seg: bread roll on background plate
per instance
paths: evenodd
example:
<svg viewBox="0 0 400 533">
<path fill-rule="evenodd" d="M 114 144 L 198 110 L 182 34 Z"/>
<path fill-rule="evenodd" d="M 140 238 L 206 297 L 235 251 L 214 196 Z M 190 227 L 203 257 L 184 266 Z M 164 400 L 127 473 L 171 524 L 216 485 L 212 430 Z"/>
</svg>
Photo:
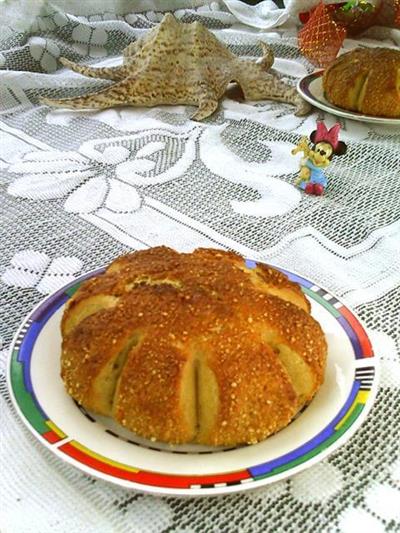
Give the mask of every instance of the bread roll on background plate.
<svg viewBox="0 0 400 533">
<path fill-rule="evenodd" d="M 342 108 L 368 115 L 395 118 L 400 118 L 400 51 L 392 48 L 357 48 L 339 56 L 325 71 L 323 75 L 323 86 L 325 97 L 330 103 Z"/>
</svg>

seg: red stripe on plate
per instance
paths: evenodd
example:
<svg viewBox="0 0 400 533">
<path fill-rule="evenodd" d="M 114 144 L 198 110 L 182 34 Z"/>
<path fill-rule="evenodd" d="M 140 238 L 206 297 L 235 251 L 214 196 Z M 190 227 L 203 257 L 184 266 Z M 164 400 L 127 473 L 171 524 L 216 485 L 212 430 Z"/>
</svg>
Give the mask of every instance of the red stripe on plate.
<svg viewBox="0 0 400 533">
<path fill-rule="evenodd" d="M 103 462 L 83 452 L 69 443 L 59 446 L 59 450 L 80 462 L 98 471 L 114 477 L 131 481 L 136 483 L 160 487 L 179 488 L 188 488 L 193 484 L 207 484 L 224 483 L 234 481 L 239 481 L 243 479 L 247 479 L 251 477 L 247 471 L 239 471 L 230 473 L 205 476 L 184 476 L 168 475 L 143 471 L 133 472 Z"/>
<path fill-rule="evenodd" d="M 364 357 L 373 357 L 374 355 L 373 349 L 370 341 L 364 329 L 353 314 L 344 306 L 340 308 L 340 311 L 349 323 L 355 332 L 358 338 Z"/>
<path fill-rule="evenodd" d="M 69 443 L 67 443 L 59 447 L 59 450 L 80 462 L 98 471 L 102 472 L 111 476 L 132 481 L 134 481 L 136 473 L 131 471 L 121 469 L 112 465 L 108 464 L 86 454 Z"/>
<path fill-rule="evenodd" d="M 45 438 L 48 442 L 52 444 L 60 441 L 61 439 L 62 441 L 61 437 L 51 430 L 47 432 L 42 434 L 43 438 Z"/>
<path fill-rule="evenodd" d="M 230 473 L 205 476 L 177 476 L 171 475 L 171 476 L 149 472 L 141 471 L 136 474 L 135 481 L 144 484 L 162 487 L 187 488 L 191 485 L 225 483 L 235 481 L 239 481 L 243 479 L 247 479 L 251 477 L 247 471 L 239 471 Z"/>
</svg>

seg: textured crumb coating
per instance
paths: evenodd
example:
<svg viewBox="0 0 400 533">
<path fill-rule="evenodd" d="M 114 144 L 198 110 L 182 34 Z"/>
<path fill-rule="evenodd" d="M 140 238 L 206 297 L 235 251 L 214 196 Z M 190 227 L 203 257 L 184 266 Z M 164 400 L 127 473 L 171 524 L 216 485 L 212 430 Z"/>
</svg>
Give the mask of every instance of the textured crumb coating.
<svg viewBox="0 0 400 533">
<path fill-rule="evenodd" d="M 213 445 L 231 445 L 257 442 L 286 426 L 302 407 L 311 400 L 323 381 L 327 349 L 325 338 L 320 326 L 310 315 L 310 304 L 299 287 L 278 270 L 262 264 L 248 267 L 242 257 L 234 253 L 211 249 L 199 249 L 184 255 L 164 246 L 136 252 L 116 259 L 103 274 L 84 283 L 67 304 L 62 321 L 62 376 L 68 393 L 87 409 L 115 418 L 121 425 L 149 439 L 174 443 L 197 442 Z"/>
<path fill-rule="evenodd" d="M 325 71 L 323 77 L 323 88 L 327 100 L 336 106 L 370 115 L 396 118 L 400 118 L 400 50 L 385 48 L 359 48 L 339 56 Z"/>
</svg>

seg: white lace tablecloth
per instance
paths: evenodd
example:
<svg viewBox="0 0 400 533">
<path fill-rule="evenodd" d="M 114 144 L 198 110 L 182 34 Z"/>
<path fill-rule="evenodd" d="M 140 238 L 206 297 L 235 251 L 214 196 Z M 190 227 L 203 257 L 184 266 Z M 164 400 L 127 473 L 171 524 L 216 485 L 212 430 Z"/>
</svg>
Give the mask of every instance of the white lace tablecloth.
<svg viewBox="0 0 400 533">
<path fill-rule="evenodd" d="M 3 27 L 0 34 L 0 96 L 1 252 L 0 256 L 1 340 L 0 392 L 1 414 L 0 530 L 4 533 L 94 532 L 268 532 L 339 531 L 344 533 L 400 531 L 400 474 L 399 445 L 400 365 L 399 361 L 400 301 L 400 129 L 341 120 L 343 140 L 348 144 L 347 156 L 334 159 L 328 170 L 329 184 L 324 198 L 304 195 L 293 186 L 299 161 L 289 153 L 302 134 L 310 134 L 318 117 L 333 125 L 335 117 L 316 111 L 307 118 L 294 118 L 292 107 L 271 102 L 239 103 L 225 98 L 214 117 L 200 124 L 188 119 L 194 109 L 182 106 L 147 109 L 125 108 L 84 112 L 56 110 L 38 104 L 38 96 L 72 95 L 104 84 L 60 69 L 59 56 L 83 62 L 119 63 L 122 49 L 162 19 L 161 8 L 172 10 L 183 21 L 200 20 L 240 56 L 255 57 L 262 54 L 256 44 L 262 30 L 239 23 L 238 3 L 229 10 L 222 2 L 159 2 L 144 0 L 137 2 L 70 2 L 70 11 L 37 2 L 22 5 L 14 27 Z M 142 495 L 93 479 L 61 461 L 48 452 L 25 430 L 11 405 L 5 381 L 7 350 L 21 320 L 41 298 L 81 273 L 102 265 L 123 252 L 161 244 L 187 251 L 199 246 L 221 247 L 296 270 L 344 299 L 364 320 L 382 360 L 382 376 L 377 401 L 365 424 L 347 444 L 321 463 L 289 479 L 253 492 L 214 499 L 185 500 Z M 295 31 L 287 27 L 261 34 L 273 47 L 276 57 L 275 68 L 292 82 L 314 69 L 297 51 Z M 386 31 L 387 44 L 396 45 L 399 33 Z M 21 28 L 29 17 L 34 18 L 33 26 Z"/>
</svg>

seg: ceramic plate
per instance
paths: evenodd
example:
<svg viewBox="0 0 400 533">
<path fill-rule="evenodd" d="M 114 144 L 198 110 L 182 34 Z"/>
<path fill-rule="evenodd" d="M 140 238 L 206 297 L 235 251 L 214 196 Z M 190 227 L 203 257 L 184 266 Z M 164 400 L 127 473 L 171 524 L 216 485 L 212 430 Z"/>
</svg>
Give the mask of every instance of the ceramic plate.
<svg viewBox="0 0 400 533">
<path fill-rule="evenodd" d="M 325 381 L 309 406 L 303 410 L 289 426 L 259 444 L 234 448 L 216 448 L 193 445 L 172 446 L 143 439 L 117 425 L 107 418 L 94 415 L 76 404 L 65 392 L 60 376 L 60 322 L 65 304 L 83 281 L 102 272 L 101 268 L 81 277 L 47 298 L 26 318 L 15 338 L 11 349 L 8 372 L 10 390 L 16 409 L 31 432 L 58 457 L 94 476 L 132 489 L 161 494 L 193 496 L 227 493 L 257 488 L 296 473 L 321 460 L 348 440 L 365 418 L 373 403 L 377 388 L 377 361 L 365 330 L 353 313 L 331 294 L 309 281 L 289 272 L 285 272 L 292 280 L 299 283 L 312 304 L 312 314 L 320 323 L 326 335 L 328 344 L 328 359 Z"/>
<path fill-rule="evenodd" d="M 400 118 L 389 118 L 365 115 L 354 111 L 349 111 L 335 106 L 326 100 L 323 92 L 322 79 L 323 71 L 318 71 L 304 77 L 297 83 L 297 89 L 303 98 L 316 107 L 335 115 L 349 119 L 365 122 L 400 126 Z"/>
</svg>

